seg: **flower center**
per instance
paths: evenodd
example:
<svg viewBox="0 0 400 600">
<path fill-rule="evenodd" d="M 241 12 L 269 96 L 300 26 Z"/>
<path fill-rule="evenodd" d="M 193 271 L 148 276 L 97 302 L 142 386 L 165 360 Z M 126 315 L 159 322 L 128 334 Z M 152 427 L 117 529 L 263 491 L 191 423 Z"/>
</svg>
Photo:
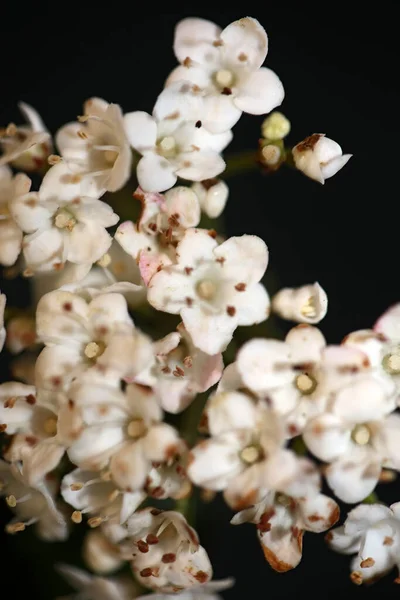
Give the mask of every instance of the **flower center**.
<svg viewBox="0 0 400 600">
<path fill-rule="evenodd" d="M 295 379 L 295 387 L 304 395 L 308 395 L 313 393 L 317 386 L 317 382 L 316 379 L 307 373 L 300 373 Z"/>
<path fill-rule="evenodd" d="M 75 218 L 72 213 L 65 209 L 60 209 L 55 216 L 54 223 L 57 228 L 62 229 L 66 229 L 72 231 L 77 222 Z"/>
<path fill-rule="evenodd" d="M 105 349 L 105 344 L 102 342 L 91 342 L 86 345 L 86 346 L 84 350 L 84 353 L 87 358 L 92 359 L 93 359 L 97 358 L 102 355 Z"/>
<path fill-rule="evenodd" d="M 0 220 L 8 218 L 10 216 L 10 212 L 8 207 L 8 203 L 6 202 L 0 202 Z"/>
<path fill-rule="evenodd" d="M 114 150 L 106 150 L 104 153 L 104 158 L 107 163 L 111 165 L 113 165 L 115 162 L 118 156 L 118 152 Z"/>
<path fill-rule="evenodd" d="M 368 444 L 371 438 L 372 434 L 371 430 L 369 426 L 365 424 L 359 424 L 354 427 L 351 433 L 351 437 L 354 442 L 358 445 L 363 446 Z"/>
<path fill-rule="evenodd" d="M 258 446 L 254 445 L 250 445 L 242 450 L 240 454 L 241 459 L 246 463 L 248 464 L 252 464 L 256 462 L 261 458 L 262 452 L 261 448 Z"/>
<path fill-rule="evenodd" d="M 217 291 L 217 287 L 215 283 L 210 279 L 205 279 L 198 282 L 196 287 L 196 291 L 199 297 L 204 300 L 212 300 L 215 296 Z"/>
<path fill-rule="evenodd" d="M 143 420 L 144 419 L 132 419 L 128 425 L 127 430 L 128 435 L 133 438 L 137 438 L 142 436 L 146 433 L 147 428 Z"/>
<path fill-rule="evenodd" d="M 228 88 L 232 86 L 234 80 L 234 76 L 232 72 L 226 69 L 222 69 L 218 71 L 217 71 L 215 75 L 215 80 L 217 85 L 221 88 Z"/>
<path fill-rule="evenodd" d="M 285 494 L 281 493 L 278 493 L 275 499 L 276 503 L 277 503 L 287 508 L 291 506 L 293 501 L 292 500 L 290 497 Z"/>
<path fill-rule="evenodd" d="M 49 417 L 51 418 L 48 418 L 44 421 L 43 428 L 45 432 L 46 433 L 50 435 L 55 435 L 57 432 L 57 419 L 53 417 Z"/>
<path fill-rule="evenodd" d="M 300 311 L 303 317 L 308 318 L 315 318 L 317 314 L 317 312 L 315 304 L 315 300 L 313 296 L 310 296 L 305 304 L 302 306 Z"/>
<path fill-rule="evenodd" d="M 177 145 L 174 136 L 167 136 L 163 138 L 158 142 L 158 148 L 159 154 L 165 157 L 172 157 L 176 155 L 177 149 Z"/>
<path fill-rule="evenodd" d="M 390 374 L 400 374 L 400 354 L 395 352 L 396 353 L 389 354 L 384 357 L 382 363 L 384 369 Z"/>
</svg>

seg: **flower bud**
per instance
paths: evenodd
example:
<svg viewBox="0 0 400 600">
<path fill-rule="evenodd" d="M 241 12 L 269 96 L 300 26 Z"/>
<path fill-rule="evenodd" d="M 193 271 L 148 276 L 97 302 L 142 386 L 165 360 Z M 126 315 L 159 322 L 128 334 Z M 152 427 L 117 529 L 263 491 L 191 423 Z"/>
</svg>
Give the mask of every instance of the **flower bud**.
<svg viewBox="0 0 400 600">
<path fill-rule="evenodd" d="M 312 179 L 324 184 L 325 179 L 329 178 L 336 174 L 348 161 L 352 155 L 350 154 L 343 155 L 341 147 L 334 141 L 329 138 L 325 137 L 325 134 L 313 134 L 295 146 L 292 151 L 294 161 L 296 168 Z"/>
<path fill-rule="evenodd" d="M 282 139 L 286 137 L 290 131 L 291 127 L 290 121 L 279 111 L 273 111 L 263 122 L 261 128 L 263 137 L 270 140 L 278 140 Z"/>
<path fill-rule="evenodd" d="M 327 313 L 328 301 L 326 293 L 320 285 L 316 283 L 296 288 L 285 288 L 279 291 L 274 297 L 272 301 L 272 308 L 274 312 L 284 319 L 302 323 L 315 324 L 321 321 Z"/>
<path fill-rule="evenodd" d="M 83 545 L 83 557 L 86 564 L 93 572 L 102 575 L 106 575 L 118 569 L 124 561 L 119 557 L 117 548 L 108 540 L 100 529 L 93 529 L 86 534 Z"/>
<path fill-rule="evenodd" d="M 217 218 L 224 210 L 229 194 L 229 189 L 227 185 L 224 181 L 214 178 L 194 183 L 192 186 L 193 191 L 195 192 L 199 200 L 202 211 L 210 218 Z"/>
</svg>

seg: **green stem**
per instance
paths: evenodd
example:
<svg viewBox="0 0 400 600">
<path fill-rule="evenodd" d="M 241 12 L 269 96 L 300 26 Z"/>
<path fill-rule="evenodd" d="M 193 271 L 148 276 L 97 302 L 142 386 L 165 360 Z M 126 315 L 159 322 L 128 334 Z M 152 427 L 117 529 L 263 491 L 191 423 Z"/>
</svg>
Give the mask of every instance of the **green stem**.
<svg viewBox="0 0 400 600">
<path fill-rule="evenodd" d="M 220 175 L 224 179 L 241 173 L 250 171 L 258 168 L 258 151 L 250 150 L 242 152 L 228 155 L 226 158 L 226 170 Z"/>
</svg>

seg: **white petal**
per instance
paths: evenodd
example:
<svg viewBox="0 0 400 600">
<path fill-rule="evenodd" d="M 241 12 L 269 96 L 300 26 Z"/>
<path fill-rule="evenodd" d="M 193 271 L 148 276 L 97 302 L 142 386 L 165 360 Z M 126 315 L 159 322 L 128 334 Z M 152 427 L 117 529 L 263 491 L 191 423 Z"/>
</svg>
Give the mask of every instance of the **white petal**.
<svg viewBox="0 0 400 600">
<path fill-rule="evenodd" d="M 144 485 L 146 477 L 151 468 L 151 463 L 147 458 L 144 451 L 142 440 L 134 442 L 128 442 L 112 457 L 110 466 L 113 479 L 120 488 L 131 492 L 139 489 Z"/>
<path fill-rule="evenodd" d="M 178 432 L 171 426 L 165 423 L 160 423 L 150 428 L 143 440 L 143 446 L 146 457 L 151 461 L 160 462 L 165 462 L 178 454 L 180 447 L 180 442 Z"/>
<path fill-rule="evenodd" d="M 335 525 L 340 515 L 340 511 L 336 502 L 331 498 L 322 494 L 318 494 L 307 498 L 303 501 L 299 499 L 299 505 L 301 509 L 302 518 L 306 530 L 315 532 L 317 533 L 325 531 Z"/>
<path fill-rule="evenodd" d="M 190 229 L 185 232 L 184 236 L 178 245 L 176 250 L 178 262 L 182 266 L 196 267 L 200 263 L 207 260 L 212 260 L 214 257 L 214 249 L 216 249 L 218 245 L 217 241 L 209 234 L 208 230 L 202 229 Z"/>
<path fill-rule="evenodd" d="M 184 179 L 192 181 L 200 181 L 215 177 L 224 171 L 226 165 L 224 160 L 217 152 L 210 150 L 200 150 L 200 151 L 181 153 L 179 156 L 179 162 L 177 165 L 176 175 Z"/>
<path fill-rule="evenodd" d="M 316 456 L 322 460 L 329 462 L 340 456 L 345 456 L 346 452 L 350 449 L 351 437 L 351 428 L 346 427 L 341 418 L 332 414 L 327 413 L 308 422 L 303 433 L 303 439 L 310 451 Z"/>
<path fill-rule="evenodd" d="M 24 232 L 31 233 L 45 226 L 52 214 L 45 205 L 41 205 L 38 193 L 29 193 L 14 199 L 10 206 L 10 210 L 15 220 Z"/>
<path fill-rule="evenodd" d="M 141 111 L 137 111 L 133 112 L 127 113 L 124 116 L 124 126 L 126 135 L 132 147 L 141 153 L 154 147 L 156 143 L 157 131 L 157 125 L 152 116 L 145 112 Z"/>
<path fill-rule="evenodd" d="M 292 515 L 289 508 L 275 503 L 274 508 L 274 513 L 269 520 L 272 529 L 263 533 L 259 530 L 258 534 L 265 558 L 274 570 L 281 573 L 286 572 L 296 567 L 301 560 L 302 556 L 302 542 L 303 532 L 297 525 L 294 515 Z"/>
<path fill-rule="evenodd" d="M 388 466 L 397 470 L 398 472 L 400 469 L 400 414 L 390 414 L 384 421 L 377 434 L 374 438 L 374 446 L 384 459 Z"/>
<path fill-rule="evenodd" d="M 193 298 L 193 283 L 190 277 L 181 270 L 174 266 L 170 266 L 163 269 L 154 275 L 149 283 L 148 290 L 148 301 L 155 309 L 174 314 L 179 314 L 186 304 L 186 298 Z"/>
<path fill-rule="evenodd" d="M 334 158 L 325 164 L 321 164 L 321 170 L 323 178 L 327 179 L 333 176 L 340 170 L 344 167 L 353 155 L 351 154 L 346 154 Z"/>
<path fill-rule="evenodd" d="M 136 260 L 138 257 L 140 250 L 150 247 L 151 248 L 150 244 L 153 245 L 153 238 L 152 238 L 146 234 L 139 232 L 136 225 L 130 221 L 126 221 L 119 226 L 115 234 L 115 239 L 122 247 L 122 248 Z"/>
<path fill-rule="evenodd" d="M 234 97 L 231 95 L 217 94 L 219 95 L 209 94 L 204 99 L 202 116 L 201 120 L 204 128 L 211 132 L 216 134 L 228 131 L 238 122 L 242 114 L 242 110 L 237 106 L 236 107 Z"/>
<path fill-rule="evenodd" d="M 206 314 L 200 307 L 194 306 L 188 307 L 185 305 L 181 310 L 181 317 L 183 322 L 193 341 L 194 345 L 207 354 L 213 355 L 224 351 L 233 337 L 233 333 L 237 326 L 237 319 L 225 313 L 219 314 Z"/>
<path fill-rule="evenodd" d="M 228 269 L 237 275 L 236 280 L 247 284 L 251 284 L 259 282 L 266 270 L 269 258 L 268 248 L 262 239 L 253 235 L 244 235 L 240 236 L 235 236 L 230 238 L 221 244 L 214 252 L 215 256 L 225 258 L 224 267 L 225 271 Z"/>
<path fill-rule="evenodd" d="M 376 487 L 381 470 L 381 464 L 369 452 L 364 452 L 364 448 L 358 448 L 353 450 L 336 461 L 330 464 L 326 472 L 326 479 L 328 484 L 339 499 L 347 503 L 355 503 L 360 502 L 368 496 Z"/>
<path fill-rule="evenodd" d="M 364 540 L 359 551 L 356 570 L 361 572 L 364 582 L 373 581 L 377 577 L 381 577 L 391 570 L 394 565 L 394 561 L 391 555 L 391 547 L 385 544 L 385 538 L 393 538 L 393 527 L 388 523 L 383 523 L 367 530 Z M 373 562 L 372 566 L 362 566 L 364 561 L 368 562 L 368 558 L 372 558 Z"/>
<path fill-rule="evenodd" d="M 240 326 L 249 325 L 253 325 L 261 322 L 267 319 L 270 313 L 270 301 L 268 293 L 262 284 L 257 283 L 247 288 L 244 292 L 237 292 L 235 296 L 232 300 L 232 305 L 235 306 L 237 319 Z"/>
<path fill-rule="evenodd" d="M 71 461 L 76 465 L 85 469 L 98 470 L 107 464 L 109 457 L 114 454 L 118 447 L 124 440 L 124 434 L 121 426 L 111 426 L 100 425 L 86 428 L 68 450 L 68 455 Z"/>
<path fill-rule="evenodd" d="M 12 266 L 16 261 L 21 251 L 23 234 L 19 226 L 10 219 L 6 219 L 0 222 L 0 264 L 4 266 Z"/>
<path fill-rule="evenodd" d="M 213 54 L 219 51 L 213 46 L 213 42 L 217 40 L 221 31 L 220 27 L 210 21 L 199 18 L 187 18 L 180 21 L 175 28 L 174 45 L 173 47 L 175 55 L 178 61 L 182 62 L 188 57 L 201 64 L 204 62 L 207 63 L 207 53 Z"/>
<path fill-rule="evenodd" d="M 375 331 L 382 334 L 390 340 L 400 340 L 400 303 L 397 303 L 384 312 L 377 321 L 374 326 Z"/>
<path fill-rule="evenodd" d="M 51 167 L 43 178 L 39 191 L 40 200 L 45 203 L 49 203 L 57 208 L 60 204 L 62 205 L 71 201 L 78 197 L 83 196 L 98 198 L 104 193 L 104 189 L 99 188 L 99 185 L 95 178 L 85 176 L 80 178 L 68 165 L 64 160 Z"/>
<path fill-rule="evenodd" d="M 395 408 L 394 403 L 390 397 L 388 400 L 385 390 L 378 381 L 371 377 L 366 377 L 362 379 L 351 383 L 338 392 L 332 406 L 332 412 L 340 418 L 349 423 L 364 423 L 370 421 L 379 420 Z"/>
<path fill-rule="evenodd" d="M 178 176 L 175 173 L 175 167 L 166 159 L 153 153 L 148 153 L 140 160 L 137 166 L 137 177 L 140 185 L 145 191 L 156 192 L 167 190 L 174 186 Z"/>
<path fill-rule="evenodd" d="M 222 392 L 212 395 L 206 404 L 205 411 L 207 419 L 209 433 L 213 436 L 235 429 L 256 429 L 256 422 L 257 412 L 255 403 L 246 395 L 241 392 Z"/>
<path fill-rule="evenodd" d="M 19 102 L 18 106 L 20 110 L 29 124 L 31 128 L 34 132 L 40 132 L 47 131 L 46 127 L 38 112 L 34 108 L 28 104 L 23 102 Z"/>
<path fill-rule="evenodd" d="M 243 345 L 238 354 L 237 359 L 237 367 L 245 385 L 255 392 L 260 391 L 260 392 L 283 385 L 293 379 L 293 373 L 289 369 L 277 369 L 275 365 L 288 365 L 289 357 L 289 350 L 287 345 L 283 342 L 276 340 L 254 339 Z"/>
<path fill-rule="evenodd" d="M 265 494 L 265 490 L 260 487 L 260 469 L 263 468 L 257 463 L 250 466 L 235 477 L 231 479 L 225 491 L 224 489 L 224 499 L 230 508 L 234 510 L 241 510 L 254 504 L 260 501 Z"/>
<path fill-rule="evenodd" d="M 201 214 L 199 202 L 197 196 L 193 190 L 184 186 L 177 186 L 165 193 L 165 197 L 168 213 L 171 215 L 179 215 L 179 225 L 184 228 L 195 227 L 197 226 L 200 220 Z"/>
<path fill-rule="evenodd" d="M 24 474 L 29 485 L 34 487 L 42 481 L 46 474 L 55 469 L 59 464 L 65 452 L 65 448 L 57 443 L 52 443 L 46 440 L 38 444 L 33 448 L 27 449 L 23 454 L 23 464 Z"/>
<path fill-rule="evenodd" d="M 90 341 L 87 329 L 87 320 L 89 312 L 87 303 L 79 296 L 66 291 L 57 290 L 43 296 L 39 302 L 36 315 L 37 333 L 38 337 L 46 344 L 62 343 L 71 340 L 76 343 Z"/>
<path fill-rule="evenodd" d="M 225 59 L 229 61 L 232 65 L 239 65 L 243 64 L 242 55 L 246 56 L 246 63 L 250 68 L 255 69 L 259 68 L 263 63 L 266 57 L 268 50 L 268 38 L 265 30 L 255 18 L 247 17 L 238 20 L 227 26 L 221 33 L 221 39 L 224 43 L 222 49 Z"/>
<path fill-rule="evenodd" d="M 340 526 L 332 530 L 325 538 L 328 543 L 330 548 L 337 552 L 345 554 L 353 554 L 359 551 L 360 543 L 360 537 L 346 534 L 344 530 L 344 526 Z"/>
<path fill-rule="evenodd" d="M 50 390 L 56 392 L 62 391 L 70 382 L 73 377 L 78 375 L 85 367 L 82 358 L 80 345 L 75 345 L 66 346 L 61 345 L 59 346 L 51 346 L 43 349 L 37 359 L 35 366 L 35 380 L 38 391 L 45 390 Z"/>
<path fill-rule="evenodd" d="M 290 347 L 290 360 L 294 363 L 300 363 L 319 362 L 321 358 L 321 351 L 326 345 L 326 341 L 323 335 L 319 329 L 309 325 L 302 324 L 292 328 L 286 336 L 285 341 Z"/>
<path fill-rule="evenodd" d="M 234 99 L 235 106 L 244 112 L 256 115 L 264 114 L 268 113 L 281 104 L 285 95 L 283 86 L 278 76 L 272 70 L 263 67 L 256 71 L 251 73 L 249 77 L 239 84 L 237 95 Z"/>
<path fill-rule="evenodd" d="M 360 504 L 348 513 L 348 517 L 344 525 L 344 530 L 345 534 L 351 537 L 360 537 L 372 526 L 382 520 L 389 519 L 392 515 L 391 510 L 386 506 L 382 504 Z"/>
<path fill-rule="evenodd" d="M 64 263 L 64 239 L 62 234 L 58 229 L 54 227 L 26 235 L 23 242 L 23 254 L 28 267 L 36 271 L 48 271 L 54 269 L 54 265 L 59 265 Z"/>
</svg>

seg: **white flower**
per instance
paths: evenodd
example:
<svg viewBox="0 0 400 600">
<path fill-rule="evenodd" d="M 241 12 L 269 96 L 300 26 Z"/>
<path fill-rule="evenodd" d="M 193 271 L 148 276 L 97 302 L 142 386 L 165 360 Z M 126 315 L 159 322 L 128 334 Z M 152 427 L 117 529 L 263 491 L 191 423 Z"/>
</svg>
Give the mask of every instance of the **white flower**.
<svg viewBox="0 0 400 600">
<path fill-rule="evenodd" d="M 175 314 L 180 314 L 185 327 L 192 339 L 195 346 L 209 354 L 215 354 L 224 350 L 232 339 L 233 333 L 238 325 L 250 325 L 264 321 L 269 316 L 269 297 L 263 285 L 259 283 L 266 269 L 268 262 L 268 248 L 258 236 L 246 235 L 231 238 L 219 245 L 209 231 L 198 229 L 188 229 L 177 247 L 177 264 L 165 267 L 153 276 L 149 284 L 148 295 L 148 302 L 158 310 Z"/>
<path fill-rule="evenodd" d="M 199 201 L 195 193 L 189 188 L 182 186 L 177 186 L 163 195 L 155 192 L 145 192 L 139 187 L 134 194 L 134 198 L 138 199 L 142 205 L 142 211 L 137 224 L 127 220 L 119 226 L 115 235 L 115 239 L 121 246 L 134 260 L 138 265 L 143 282 L 147 285 L 154 274 L 160 267 L 168 265 L 175 261 L 177 243 L 181 240 L 186 230 L 199 224 L 201 214 Z"/>
<path fill-rule="evenodd" d="M 12 200 L 10 210 L 16 222 L 26 234 L 23 243 L 23 251 L 28 268 L 33 271 L 45 271 L 62 268 L 66 261 L 87 266 L 87 272 L 93 263 L 100 259 L 107 251 L 111 245 L 112 239 L 105 228 L 115 225 L 119 219 L 110 206 L 92 196 L 96 192 L 86 179 L 85 185 L 71 174 L 67 165 L 62 162 L 53 166 L 44 177 L 38 193 L 27 193 Z"/>
<path fill-rule="evenodd" d="M 299 288 L 285 288 L 279 291 L 272 299 L 272 310 L 284 319 L 304 323 L 314 324 L 318 323 L 325 317 L 328 307 L 328 299 L 326 293 L 317 282 L 313 284 L 303 286 Z"/>
<path fill-rule="evenodd" d="M 373 491 L 377 483 L 383 466 L 400 470 L 400 446 L 399 442 L 400 426 L 400 415 L 390 414 L 395 408 L 393 396 L 388 396 L 384 387 L 375 377 L 367 375 L 340 389 L 330 403 L 328 412 L 308 421 L 303 434 L 304 441 L 313 454 L 324 461 L 330 463 L 325 472 L 327 482 L 338 498 L 348 503 L 355 503 L 361 501 Z"/>
<path fill-rule="evenodd" d="M 365 583 L 372 583 L 387 574 L 396 566 L 400 571 L 400 503 L 398 502 L 389 507 L 379 504 L 362 504 L 350 511 L 344 524 L 328 533 L 325 538 L 332 549 L 343 554 L 358 554 L 351 561 L 351 580 L 358 585 Z"/>
<path fill-rule="evenodd" d="M 10 206 L 11 202 L 14 197 L 26 194 L 30 188 L 30 181 L 28 177 L 21 173 L 13 177 L 11 169 L 7 166 L 0 166 L 0 264 L 7 266 L 13 265 L 16 261 L 21 251 L 23 234 L 20 228 L 13 218 L 10 212 Z"/>
<path fill-rule="evenodd" d="M 21 315 L 10 319 L 7 323 L 7 341 L 6 345 L 9 352 L 13 354 L 17 354 L 33 346 L 36 341 L 36 330 L 35 319 L 26 315 Z"/>
<path fill-rule="evenodd" d="M 156 361 L 149 371 L 140 375 L 136 380 L 140 383 L 152 386 L 160 400 L 161 405 L 166 412 L 178 413 L 185 409 L 198 393 L 204 392 L 218 382 L 221 376 L 223 368 L 223 359 L 221 353 L 210 355 L 196 348 L 181 322 L 175 331 L 154 343 L 154 350 Z"/>
<path fill-rule="evenodd" d="M 284 90 L 281 82 L 274 72 L 262 66 L 268 52 L 268 40 L 266 32 L 259 22 L 254 18 L 246 17 L 232 23 L 222 31 L 218 26 L 207 20 L 196 18 L 187 18 L 178 23 L 175 31 L 174 52 L 181 65 L 172 72 L 167 81 L 167 85 L 179 80 L 189 81 L 207 92 L 206 101 L 207 113 L 204 120 L 205 127 L 214 132 L 227 131 L 240 119 L 242 111 L 258 115 L 267 113 L 280 104 L 284 97 Z"/>
<path fill-rule="evenodd" d="M 57 290 L 44 295 L 38 304 L 36 319 L 38 337 L 46 346 L 39 355 L 36 365 L 36 384 L 39 392 L 43 389 L 61 391 L 69 385 L 70 381 L 80 373 L 97 364 L 106 375 L 125 377 L 133 377 L 150 366 L 154 359 L 151 341 L 146 336 L 136 329 L 129 314 L 125 298 L 119 293 L 105 293 L 97 295 L 94 299 L 88 302 L 78 295 L 67 291 Z"/>
<path fill-rule="evenodd" d="M 229 578 L 224 580 L 214 580 L 201 584 L 192 586 L 191 588 L 176 592 L 172 594 L 155 593 L 147 594 L 143 596 L 139 596 L 136 600 L 145 600 L 146 597 L 150 600 L 172 600 L 176 599 L 181 600 L 222 600 L 222 597 L 215 592 L 222 591 L 231 587 L 234 585 L 234 580 Z"/>
<path fill-rule="evenodd" d="M 55 503 L 54 497 L 56 490 L 49 484 L 55 482 L 42 482 L 34 487 L 29 487 L 26 483 L 22 470 L 15 464 L 10 465 L 0 459 L 0 496 L 5 496 L 8 505 L 15 513 L 15 517 L 6 527 L 7 533 L 16 533 L 22 531 L 31 524 L 36 524 L 39 537 L 48 541 L 65 540 L 68 534 L 66 522 Z"/>
<path fill-rule="evenodd" d="M 0 293 L 0 353 L 3 348 L 5 342 L 6 336 L 6 330 L 4 324 L 4 313 L 6 305 L 6 297 L 5 295 Z"/>
<path fill-rule="evenodd" d="M 129 144 L 125 134 L 123 116 L 121 109 L 117 104 L 109 104 L 102 99 L 94 97 L 86 101 L 84 105 L 84 115 L 80 118 L 80 122 L 72 122 L 62 127 L 56 134 L 56 142 L 61 154 L 75 173 L 81 173 L 82 177 L 89 176 L 96 179 L 96 184 L 99 190 L 113 192 L 122 188 L 130 176 L 132 159 Z"/>
<path fill-rule="evenodd" d="M 207 179 L 200 182 L 196 182 L 192 185 L 192 189 L 194 190 L 198 197 L 202 211 L 210 218 L 216 218 L 221 215 L 228 199 L 229 189 L 227 185 L 224 181 L 215 178 L 213 179 Z"/>
<path fill-rule="evenodd" d="M 325 134 L 313 134 L 295 146 L 292 151 L 296 168 L 312 179 L 324 184 L 325 180 L 336 174 L 348 161 L 353 156 L 350 154 L 343 155 L 342 150 L 339 144 L 329 138 L 325 137 Z"/>
<path fill-rule="evenodd" d="M 76 523 L 82 522 L 82 515 L 91 515 L 88 521 L 91 527 L 97 527 L 104 522 L 111 522 L 121 525 L 132 515 L 145 498 L 146 494 L 140 491 L 132 492 L 125 492 L 119 489 L 112 480 L 110 471 L 90 471 L 78 468 L 65 475 L 61 484 L 61 492 L 63 499 L 75 509 L 71 518 Z"/>
<path fill-rule="evenodd" d="M 340 512 L 337 503 L 327 496 L 316 491 L 304 497 L 296 498 L 281 493 L 269 492 L 261 502 L 236 514 L 230 522 L 234 524 L 240 524 L 249 521 L 256 524 L 257 532 L 266 560 L 275 571 L 286 572 L 296 567 L 302 559 L 303 535 L 305 531 L 319 533 L 327 530 L 337 522 Z"/>
<path fill-rule="evenodd" d="M 3 150 L 3 154 L 0 158 L 0 165 L 11 163 L 16 168 L 28 171 L 34 171 L 39 169 L 44 166 L 47 158 L 51 152 L 52 148 L 51 137 L 39 115 L 30 105 L 20 102 L 19 107 L 27 121 L 28 125 L 16 127 L 13 123 L 0 133 L 0 146 Z"/>
<path fill-rule="evenodd" d="M 58 598 L 58 600 L 79 600 L 84 598 L 86 600 L 133 600 L 138 595 L 138 588 L 132 578 L 121 576 L 113 578 L 107 578 L 94 575 L 70 565 L 62 564 L 58 564 L 57 569 L 60 573 L 78 593 L 71 595 Z"/>
<path fill-rule="evenodd" d="M 109 540 L 101 529 L 94 529 L 86 533 L 83 543 L 83 549 L 82 553 L 85 564 L 95 573 L 101 575 L 106 575 L 119 569 L 122 565 L 123 561 L 119 554 L 118 547 Z"/>
<path fill-rule="evenodd" d="M 163 499 L 170 498 L 179 499 L 187 497 L 191 493 L 192 487 L 190 480 L 188 479 L 186 470 L 188 458 L 188 453 L 187 449 L 182 447 L 177 455 L 166 463 L 161 463 L 153 462 L 153 467 L 147 476 L 144 489 L 148 496 L 159 499 Z"/>
<path fill-rule="evenodd" d="M 225 163 L 219 153 L 231 142 L 232 135 L 230 131 L 214 134 L 209 133 L 203 125 L 201 120 L 203 110 L 201 106 L 203 100 L 190 84 L 178 82 L 160 94 L 153 110 L 153 116 L 141 111 L 129 113 L 124 116 L 126 133 L 132 147 L 143 155 L 137 166 L 137 178 L 142 189 L 151 192 L 167 190 L 174 185 L 178 177 L 192 181 L 199 181 L 218 176 L 225 169 Z"/>
<path fill-rule="evenodd" d="M 167 593 L 172 593 L 204 583 L 210 580 L 212 576 L 212 569 L 206 552 L 199 542 L 198 537 L 194 529 L 188 525 L 183 515 L 174 511 L 163 511 L 149 507 L 135 513 L 128 521 L 128 531 L 131 537 L 123 543 L 122 548 L 127 558 L 131 560 L 133 570 L 140 583 L 149 588 Z"/>
<path fill-rule="evenodd" d="M 211 490 L 224 491 L 224 498 L 231 508 L 239 510 L 261 500 L 269 488 L 286 486 L 293 476 L 293 456 L 284 448 L 285 438 L 281 422 L 261 401 L 257 401 L 242 392 L 218 392 L 208 400 L 201 423 L 208 430 L 212 437 L 202 442 L 193 448 L 189 456 L 188 475 L 195 484 Z"/>
</svg>

